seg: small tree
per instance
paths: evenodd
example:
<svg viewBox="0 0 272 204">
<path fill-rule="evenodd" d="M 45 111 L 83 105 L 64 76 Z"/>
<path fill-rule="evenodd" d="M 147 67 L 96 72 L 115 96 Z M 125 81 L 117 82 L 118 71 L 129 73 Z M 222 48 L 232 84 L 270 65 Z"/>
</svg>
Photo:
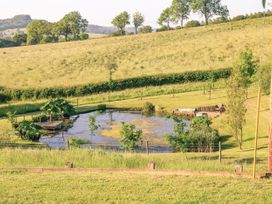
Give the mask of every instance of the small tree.
<svg viewBox="0 0 272 204">
<path fill-rule="evenodd" d="M 170 30 L 170 23 L 172 19 L 172 12 L 171 8 L 166 8 L 161 14 L 158 20 L 158 24 L 162 26 L 164 26 L 165 23 L 166 25 L 168 30 Z"/>
<path fill-rule="evenodd" d="M 135 125 L 131 124 L 127 124 L 123 122 L 122 123 L 121 138 L 120 142 L 123 149 L 127 151 L 133 151 L 138 148 L 137 142 L 142 142 L 142 130 L 136 130 L 136 129 Z"/>
<path fill-rule="evenodd" d="M 16 111 L 14 112 L 7 111 L 9 112 L 6 113 L 8 121 L 10 122 L 13 128 L 16 126 Z"/>
<path fill-rule="evenodd" d="M 124 35 L 125 35 L 125 29 L 126 25 L 130 24 L 130 17 L 128 13 L 128 12 L 125 11 L 123 12 L 118 15 L 112 20 L 112 24 L 116 27 L 117 27 L 120 32 Z"/>
<path fill-rule="evenodd" d="M 173 19 L 172 20 L 176 22 L 180 21 L 180 26 L 183 27 L 184 23 L 183 23 L 186 18 L 187 20 L 190 14 L 191 9 L 190 8 L 190 1 L 188 0 L 173 0 L 172 3 L 171 9 L 172 11 L 172 15 Z"/>
<path fill-rule="evenodd" d="M 90 117 L 89 115 L 89 126 L 91 133 L 91 135 L 94 135 L 94 131 L 98 129 L 99 127 L 100 126 L 96 124 L 96 117 L 91 115 Z"/>
<path fill-rule="evenodd" d="M 241 72 L 240 67 L 236 65 L 233 70 L 232 74 L 227 83 L 227 88 L 226 119 L 226 123 L 227 123 L 232 134 L 235 138 L 237 142 L 239 145 L 240 149 L 242 149 L 243 139 L 243 128 L 246 121 L 245 116 L 247 111 L 245 103 L 246 101 L 248 92 L 244 82 L 246 81 L 245 77 Z"/>
<path fill-rule="evenodd" d="M 138 34 L 138 29 L 144 22 L 144 16 L 139 12 L 137 12 L 133 14 L 133 22 L 135 29 L 135 33 Z"/>
<path fill-rule="evenodd" d="M 143 113 L 149 115 L 149 114 L 153 114 L 155 111 L 155 105 L 151 104 L 153 103 L 147 102 L 143 105 Z"/>
</svg>

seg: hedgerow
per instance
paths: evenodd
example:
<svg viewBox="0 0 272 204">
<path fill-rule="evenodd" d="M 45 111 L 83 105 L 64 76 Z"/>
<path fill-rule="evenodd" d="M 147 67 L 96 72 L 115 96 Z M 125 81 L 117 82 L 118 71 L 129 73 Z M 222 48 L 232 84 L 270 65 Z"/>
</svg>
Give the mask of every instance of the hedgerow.
<svg viewBox="0 0 272 204">
<path fill-rule="evenodd" d="M 118 91 L 127 89 L 132 88 L 137 88 L 151 86 L 158 86 L 172 84 L 177 84 L 193 82 L 198 82 L 210 80 L 211 76 L 214 81 L 219 79 L 228 78 L 231 73 L 231 68 L 222 69 L 209 71 L 195 71 L 180 73 L 162 75 L 146 76 L 130 78 L 126 79 L 116 80 L 109 82 L 105 82 L 94 84 L 83 85 L 70 87 L 66 87 L 27 89 L 12 89 L 2 88 L 0 92 L 3 95 L 12 100 L 37 99 L 49 98 L 62 97 L 74 97 L 83 96 L 100 93 L 112 91 Z"/>
</svg>

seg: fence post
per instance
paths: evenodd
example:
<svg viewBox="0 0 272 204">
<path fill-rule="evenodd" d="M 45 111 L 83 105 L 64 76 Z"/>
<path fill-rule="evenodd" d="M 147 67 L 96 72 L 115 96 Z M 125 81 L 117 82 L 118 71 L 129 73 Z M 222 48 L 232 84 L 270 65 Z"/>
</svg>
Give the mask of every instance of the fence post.
<svg viewBox="0 0 272 204">
<path fill-rule="evenodd" d="M 220 165 L 222 161 L 222 146 L 220 141 L 219 143 L 219 161 Z"/>
<path fill-rule="evenodd" d="M 149 154 L 149 143 L 150 142 L 146 141 L 146 153 Z"/>
</svg>

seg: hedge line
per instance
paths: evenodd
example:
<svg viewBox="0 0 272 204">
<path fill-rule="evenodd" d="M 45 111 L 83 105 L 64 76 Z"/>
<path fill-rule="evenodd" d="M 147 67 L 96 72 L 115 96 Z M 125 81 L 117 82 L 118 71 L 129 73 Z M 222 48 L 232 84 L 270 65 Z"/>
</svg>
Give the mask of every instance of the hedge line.
<svg viewBox="0 0 272 204">
<path fill-rule="evenodd" d="M 129 78 L 130 79 L 115 80 L 111 82 L 105 82 L 94 84 L 83 85 L 70 87 L 59 87 L 31 89 L 10 89 L 2 88 L 0 92 L 0 96 L 6 97 L 6 100 L 12 100 L 35 99 L 39 99 L 57 97 L 73 97 L 82 96 L 112 91 L 118 91 L 130 88 L 137 88 L 149 86 L 157 86 L 171 84 L 176 84 L 192 82 L 198 82 L 210 80 L 211 78 L 215 81 L 219 79 L 228 78 L 231 73 L 231 68 L 227 68 L 223 69 L 208 71 L 195 71 L 180 73 L 161 75 L 148 76 Z M 2 97 L 0 101 L 4 101 Z"/>
</svg>

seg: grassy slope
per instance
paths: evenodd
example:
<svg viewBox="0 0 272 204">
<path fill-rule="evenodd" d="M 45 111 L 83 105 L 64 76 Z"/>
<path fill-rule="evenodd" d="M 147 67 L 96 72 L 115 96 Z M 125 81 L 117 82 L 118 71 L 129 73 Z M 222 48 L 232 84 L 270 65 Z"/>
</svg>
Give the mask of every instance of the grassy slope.
<svg viewBox="0 0 272 204">
<path fill-rule="evenodd" d="M 85 41 L 42 45 L 22 47 L 1 49 L 0 56 L 0 86 L 15 87 L 19 88 L 30 87 L 67 86 L 108 80 L 108 73 L 103 65 L 106 55 L 114 55 L 118 60 L 119 69 L 114 75 L 115 79 L 146 75 L 152 75 L 162 73 L 182 72 L 188 70 L 198 70 L 218 68 L 222 68 L 231 66 L 238 56 L 239 52 L 248 48 L 252 49 L 257 56 L 260 56 L 260 49 L 266 55 L 262 56 L 263 63 L 267 63 L 272 54 L 271 48 L 272 32 L 272 17 L 267 17 L 265 26 L 263 25 L 264 19 L 257 19 L 238 22 L 233 22 L 224 24 L 166 32 L 124 37 L 96 39 Z M 259 45 L 261 37 L 266 47 L 261 49 Z"/>
<path fill-rule="evenodd" d="M 11 173 L 0 173 L 0 181 L 1 185 L 0 192 L 0 203 L 272 203 L 271 190 L 272 181 L 267 181 L 239 179 L 204 177 L 165 176 L 145 175 L 117 174 L 101 173 L 49 174 Z"/>
</svg>

